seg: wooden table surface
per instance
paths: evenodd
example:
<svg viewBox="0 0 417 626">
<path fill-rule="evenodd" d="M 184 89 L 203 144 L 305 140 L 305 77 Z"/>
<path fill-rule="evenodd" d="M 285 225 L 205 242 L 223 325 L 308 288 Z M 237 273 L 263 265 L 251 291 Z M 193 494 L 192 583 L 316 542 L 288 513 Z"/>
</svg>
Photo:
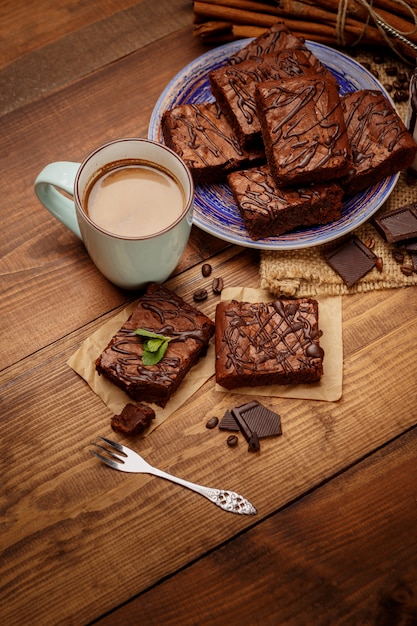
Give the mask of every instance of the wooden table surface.
<svg viewBox="0 0 417 626">
<path fill-rule="evenodd" d="M 216 392 L 213 377 L 149 437 L 127 442 L 156 466 L 193 481 L 236 490 L 255 504 L 257 516 L 229 515 L 194 493 L 148 475 L 129 475 L 107 469 L 89 454 L 90 441 L 100 434 L 120 438 L 110 430 L 110 411 L 66 362 L 88 336 L 138 295 L 114 287 L 97 272 L 81 243 L 39 204 L 32 189 L 37 174 L 49 161 L 80 160 L 97 145 L 122 136 L 146 136 L 151 112 L 161 91 L 181 68 L 207 50 L 192 34 L 193 6 L 189 0 L 41 1 L 0 2 L 1 214 L 1 306 L 0 623 L 9 625 L 113 624 L 378 625 L 417 624 L 417 324 L 417 291 L 414 287 L 343 297 L 343 397 L 336 402 L 267 398 L 265 404 L 282 415 L 283 437 L 263 441 L 261 454 L 250 455 L 242 443 L 235 450 L 226 447 L 224 433 L 205 429 L 206 419 L 242 402 L 242 395 Z M 189 301 L 202 280 L 201 263 L 207 259 L 228 286 L 259 286 L 259 260 L 257 252 L 231 246 L 194 228 L 186 253 L 168 285 Z M 200 307 L 212 317 L 216 299 L 212 296 Z"/>
</svg>

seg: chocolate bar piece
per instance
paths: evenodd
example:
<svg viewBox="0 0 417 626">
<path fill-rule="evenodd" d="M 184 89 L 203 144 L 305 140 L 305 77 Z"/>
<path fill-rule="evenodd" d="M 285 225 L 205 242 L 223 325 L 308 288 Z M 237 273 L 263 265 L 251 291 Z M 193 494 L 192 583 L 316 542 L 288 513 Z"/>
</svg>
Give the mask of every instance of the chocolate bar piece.
<svg viewBox="0 0 417 626">
<path fill-rule="evenodd" d="M 348 287 L 352 286 L 375 266 L 377 260 L 377 256 L 355 235 L 339 246 L 323 253 L 326 260 L 330 267 L 339 274 Z"/>
<path fill-rule="evenodd" d="M 259 438 L 263 438 L 282 434 L 281 419 L 279 414 L 268 409 L 257 401 L 252 401 L 235 408 L 231 411 L 227 410 L 219 424 L 219 428 L 222 430 L 239 431 L 239 424 L 235 416 L 241 417 L 247 427 L 247 434 L 256 432 Z"/>
<path fill-rule="evenodd" d="M 379 217 L 374 218 L 373 223 L 376 229 L 387 242 L 390 243 L 407 240 L 417 237 L 417 203 L 412 203 L 383 214 Z"/>
</svg>

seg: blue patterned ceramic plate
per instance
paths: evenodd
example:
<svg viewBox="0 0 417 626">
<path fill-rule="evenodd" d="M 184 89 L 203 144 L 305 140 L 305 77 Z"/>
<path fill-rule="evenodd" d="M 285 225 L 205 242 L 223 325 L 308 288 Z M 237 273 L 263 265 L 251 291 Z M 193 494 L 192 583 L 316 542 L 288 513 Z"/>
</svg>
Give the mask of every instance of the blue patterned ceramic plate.
<svg viewBox="0 0 417 626">
<path fill-rule="evenodd" d="M 203 230 L 223 240 L 246 247 L 270 250 L 294 249 L 315 246 L 338 238 L 348 233 L 370 218 L 387 199 L 394 188 L 399 176 L 398 174 L 382 181 L 345 201 L 341 219 L 324 226 L 310 227 L 279 236 L 254 241 L 249 237 L 230 190 L 227 184 L 196 185 L 194 223 Z M 227 58 L 245 46 L 250 40 L 246 39 L 223 45 L 204 54 L 189 64 L 172 79 L 159 98 L 154 108 L 149 125 L 149 138 L 163 143 L 161 127 L 161 117 L 164 111 L 185 103 L 200 103 L 213 100 L 208 79 L 208 73 L 224 64 Z M 344 54 L 319 43 L 306 42 L 310 50 L 326 65 L 336 78 L 340 86 L 340 94 L 360 89 L 376 89 L 382 91 L 389 100 L 389 95 L 377 79 L 361 65 Z"/>
</svg>

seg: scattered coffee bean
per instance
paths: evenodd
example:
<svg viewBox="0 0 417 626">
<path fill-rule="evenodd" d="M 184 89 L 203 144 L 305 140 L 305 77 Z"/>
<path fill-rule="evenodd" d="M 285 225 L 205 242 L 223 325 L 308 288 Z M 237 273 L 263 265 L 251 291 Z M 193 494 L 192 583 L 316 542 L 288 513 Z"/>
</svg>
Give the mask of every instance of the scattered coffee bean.
<svg viewBox="0 0 417 626">
<path fill-rule="evenodd" d="M 389 76 L 396 76 L 397 74 L 398 68 L 395 66 L 389 66 L 385 68 L 386 74 Z"/>
<path fill-rule="evenodd" d="M 413 273 L 413 267 L 410 265 L 402 265 L 400 268 L 402 273 L 406 276 L 411 276 Z"/>
<path fill-rule="evenodd" d="M 395 91 L 393 96 L 394 102 L 404 102 L 408 100 L 409 95 L 407 91 L 403 90 L 399 91 Z"/>
<path fill-rule="evenodd" d="M 214 416 L 208 420 L 206 424 L 206 428 L 211 429 L 213 429 L 218 425 L 219 421 L 218 417 Z"/>
<path fill-rule="evenodd" d="M 238 442 L 238 437 L 235 435 L 231 435 L 227 438 L 226 442 L 228 446 L 233 447 L 237 446 Z"/>
<path fill-rule="evenodd" d="M 373 60 L 376 64 L 382 64 L 384 61 L 384 57 L 380 55 L 374 55 Z"/>
<path fill-rule="evenodd" d="M 205 278 L 206 277 L 210 276 L 212 269 L 211 265 L 207 263 L 204 263 L 202 267 L 202 274 Z"/>
<path fill-rule="evenodd" d="M 198 289 L 194 292 L 193 297 L 194 301 L 199 302 L 201 302 L 207 299 L 208 295 L 207 289 L 201 288 L 199 289 Z"/>
<path fill-rule="evenodd" d="M 402 264 L 403 264 L 404 260 L 404 253 L 399 250 L 395 250 L 393 251 L 392 252 L 392 256 L 397 263 Z"/>
<path fill-rule="evenodd" d="M 365 245 L 371 250 L 373 250 L 375 246 L 375 239 L 371 237 L 370 237 L 366 240 Z"/>
<path fill-rule="evenodd" d="M 383 261 L 382 257 L 378 257 L 375 264 L 376 269 L 381 273 L 383 270 Z"/>
<path fill-rule="evenodd" d="M 220 295 L 222 291 L 224 286 L 224 282 L 222 278 L 218 277 L 213 279 L 212 286 L 213 293 L 217 295 Z"/>
<path fill-rule="evenodd" d="M 391 92 L 393 90 L 393 86 L 389 83 L 384 83 L 384 89 L 385 87 L 386 91 Z"/>
</svg>

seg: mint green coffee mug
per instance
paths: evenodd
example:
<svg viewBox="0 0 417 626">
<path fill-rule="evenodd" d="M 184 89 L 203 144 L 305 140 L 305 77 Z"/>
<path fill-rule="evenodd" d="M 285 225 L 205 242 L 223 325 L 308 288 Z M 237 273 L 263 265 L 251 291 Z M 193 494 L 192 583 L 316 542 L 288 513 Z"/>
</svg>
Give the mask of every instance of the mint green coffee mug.
<svg viewBox="0 0 417 626">
<path fill-rule="evenodd" d="M 154 141 L 137 138 L 126 138 L 110 142 L 92 152 L 82 163 L 56 162 L 47 165 L 36 178 L 35 191 L 40 201 L 50 213 L 82 240 L 92 260 L 101 273 L 114 284 L 125 289 L 139 289 L 151 282 L 164 282 L 172 273 L 182 257 L 190 235 L 194 202 L 194 187 L 190 171 L 180 157 L 167 147 Z"/>
</svg>

